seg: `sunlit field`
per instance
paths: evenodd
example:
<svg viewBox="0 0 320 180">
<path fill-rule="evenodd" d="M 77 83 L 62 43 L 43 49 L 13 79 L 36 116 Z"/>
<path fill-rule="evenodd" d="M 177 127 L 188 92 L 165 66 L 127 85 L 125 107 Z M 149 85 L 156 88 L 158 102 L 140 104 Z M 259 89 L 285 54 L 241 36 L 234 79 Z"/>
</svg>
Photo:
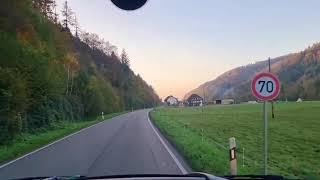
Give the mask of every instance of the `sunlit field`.
<svg viewBox="0 0 320 180">
<path fill-rule="evenodd" d="M 237 150 L 238 174 L 263 174 L 263 133 L 262 104 L 245 104 L 241 105 L 222 105 L 191 108 L 158 108 L 151 112 L 151 116 L 154 122 L 185 157 L 194 170 L 212 173 L 216 175 L 225 175 L 230 174 L 229 166 L 228 141 L 230 137 L 236 137 Z M 312 179 L 318 179 L 320 174 L 320 102 L 303 102 L 301 103 L 291 102 L 289 103 L 275 103 L 274 108 L 275 118 L 271 119 L 271 106 L 269 103 L 269 161 L 268 168 L 270 174 L 276 174 L 288 177 L 296 177 Z"/>
</svg>

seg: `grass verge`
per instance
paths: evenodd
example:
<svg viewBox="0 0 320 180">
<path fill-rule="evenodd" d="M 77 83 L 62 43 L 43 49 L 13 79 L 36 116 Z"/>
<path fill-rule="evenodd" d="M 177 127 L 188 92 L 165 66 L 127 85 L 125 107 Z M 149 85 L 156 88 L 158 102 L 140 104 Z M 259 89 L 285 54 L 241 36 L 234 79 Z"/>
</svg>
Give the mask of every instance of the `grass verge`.
<svg viewBox="0 0 320 180">
<path fill-rule="evenodd" d="M 263 145 L 262 136 L 263 132 L 262 109 L 262 104 L 251 105 L 247 104 L 245 105 L 219 106 L 208 106 L 204 108 L 159 108 L 150 113 L 154 122 L 161 130 L 175 145 L 195 171 L 201 171 L 211 173 L 217 175 L 226 175 L 230 173 L 229 167 L 228 140 L 231 137 L 235 137 L 237 142 L 238 170 L 238 174 L 262 174 Z M 269 162 L 268 167 L 270 174 L 277 174 L 289 177 L 297 177 L 309 179 L 317 179 L 320 175 L 320 138 L 320 115 L 319 111 L 320 107 L 320 102 L 305 102 L 301 103 L 275 103 L 275 119 L 269 118 Z M 244 152 L 244 160 L 241 158 Z"/>
<path fill-rule="evenodd" d="M 103 120 L 100 118 L 96 118 L 98 119 L 69 122 L 71 121 L 63 121 L 54 123 L 49 127 L 45 129 L 40 130 L 33 134 L 28 134 L 26 133 L 22 134 L 9 144 L 0 146 L 0 164 L 2 164 L 39 148 L 50 143 L 62 138 L 68 135 L 78 131 L 82 129 L 97 123 L 101 122 Z M 114 113 L 105 115 L 105 119 L 110 119 L 114 117 L 126 113 L 122 112 L 120 113 Z"/>
</svg>

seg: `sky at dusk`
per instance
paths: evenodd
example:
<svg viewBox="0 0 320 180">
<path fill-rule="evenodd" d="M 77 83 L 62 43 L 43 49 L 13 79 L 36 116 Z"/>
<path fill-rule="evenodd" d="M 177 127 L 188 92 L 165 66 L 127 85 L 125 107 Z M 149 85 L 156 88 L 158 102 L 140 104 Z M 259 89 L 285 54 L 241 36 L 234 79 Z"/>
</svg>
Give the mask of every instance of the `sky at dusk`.
<svg viewBox="0 0 320 180">
<path fill-rule="evenodd" d="M 68 0 L 71 8 L 75 11 L 82 29 L 89 32 L 95 33 L 118 47 L 120 53 L 122 48 L 125 48 L 131 60 L 131 66 L 134 71 L 139 74 L 151 85 L 162 98 L 172 95 L 182 98 L 188 91 L 193 89 L 205 82 L 213 79 L 224 72 L 238 66 L 250 63 L 299 51 L 320 40 L 320 23 L 316 20 L 320 19 L 319 6 L 320 8 L 320 0 L 311 1 L 293 0 L 270 0 L 266 1 L 252 0 L 149 0 L 142 9 L 130 12 L 121 10 L 114 6 L 110 0 Z M 60 9 L 64 0 L 57 0 Z"/>
</svg>

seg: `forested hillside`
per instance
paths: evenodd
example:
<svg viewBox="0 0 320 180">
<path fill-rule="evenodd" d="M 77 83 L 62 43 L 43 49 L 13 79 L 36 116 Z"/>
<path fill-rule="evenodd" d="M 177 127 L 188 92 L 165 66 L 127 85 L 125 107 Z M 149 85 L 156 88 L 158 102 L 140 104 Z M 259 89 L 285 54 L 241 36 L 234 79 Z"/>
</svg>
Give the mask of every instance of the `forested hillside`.
<svg viewBox="0 0 320 180">
<path fill-rule="evenodd" d="M 2 0 L 0 8 L 0 144 L 8 142 L 21 132 L 30 132 L 47 126 L 54 122 L 61 121 L 73 121 L 96 116 L 103 112 L 108 113 L 154 106 L 159 102 L 159 98 L 151 86 L 146 83 L 140 76 L 135 74 L 130 68 L 130 60 L 124 49 L 121 54 L 117 56 L 117 47 L 99 37 L 95 34 L 80 30 L 78 22 L 70 7 L 65 3 L 64 8 L 61 12 L 63 19 L 58 18 L 55 0 Z"/>
<path fill-rule="evenodd" d="M 277 75 L 281 82 L 281 91 L 278 99 L 283 100 L 290 100 L 294 101 L 300 98 L 310 100 L 320 100 L 320 42 L 298 53 L 295 53 L 271 59 L 271 71 Z M 206 101 L 211 101 L 215 99 L 228 98 L 233 98 L 239 102 L 251 100 L 255 100 L 251 93 L 250 86 L 251 79 L 257 72 L 268 71 L 268 60 L 257 62 L 257 63 L 239 67 L 226 72 L 213 80 L 205 83 L 185 95 L 185 99 L 194 92 L 202 96 L 205 96 Z"/>
</svg>

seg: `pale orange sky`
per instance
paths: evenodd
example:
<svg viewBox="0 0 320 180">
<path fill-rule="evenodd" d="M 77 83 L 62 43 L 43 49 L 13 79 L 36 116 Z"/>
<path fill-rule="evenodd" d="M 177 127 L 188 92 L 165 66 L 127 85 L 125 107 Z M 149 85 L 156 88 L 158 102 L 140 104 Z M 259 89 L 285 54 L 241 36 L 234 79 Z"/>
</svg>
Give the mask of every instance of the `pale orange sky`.
<svg viewBox="0 0 320 180">
<path fill-rule="evenodd" d="M 227 69 L 231 68 L 236 65 L 224 63 L 220 61 L 221 63 L 214 61 L 210 62 L 210 57 L 206 57 L 203 53 L 203 55 L 199 54 L 198 57 L 190 51 L 194 48 L 192 47 L 185 47 L 185 49 L 181 49 L 181 51 L 178 55 L 168 49 L 163 49 L 165 50 L 159 52 L 167 52 L 166 55 L 158 54 L 158 51 L 147 53 L 139 54 L 139 48 L 136 52 L 131 49 L 128 50 L 128 54 L 132 54 L 133 57 L 137 57 L 132 65 L 133 70 L 140 73 L 146 81 L 152 85 L 155 89 L 161 98 L 165 99 L 164 98 L 169 95 L 172 95 L 182 99 L 185 94 L 189 91 L 197 87 L 201 84 L 209 80 L 213 79 L 218 75 L 222 73 Z M 212 59 L 221 59 L 216 56 L 211 56 Z M 195 57 L 199 58 L 199 61 L 192 59 Z M 200 59 L 204 61 L 202 63 Z"/>
<path fill-rule="evenodd" d="M 131 60 L 131 66 L 134 71 L 142 76 L 154 88 L 161 98 L 171 95 L 181 98 L 189 91 L 208 81 L 213 79 L 224 72 L 238 66 L 270 58 L 275 57 L 302 50 L 320 39 L 319 24 L 314 20 L 320 18 L 319 8 L 320 0 L 311 0 L 307 2 L 296 0 L 273 0 L 267 1 L 245 0 L 241 1 L 227 0 L 220 1 L 212 0 L 149 0 L 143 8 L 132 12 L 123 11 L 117 8 L 108 0 L 68 0 L 72 8 L 76 13 L 82 29 L 95 33 L 117 46 L 121 53 L 121 48 L 125 48 Z M 60 7 L 64 0 L 57 0 Z"/>
</svg>

